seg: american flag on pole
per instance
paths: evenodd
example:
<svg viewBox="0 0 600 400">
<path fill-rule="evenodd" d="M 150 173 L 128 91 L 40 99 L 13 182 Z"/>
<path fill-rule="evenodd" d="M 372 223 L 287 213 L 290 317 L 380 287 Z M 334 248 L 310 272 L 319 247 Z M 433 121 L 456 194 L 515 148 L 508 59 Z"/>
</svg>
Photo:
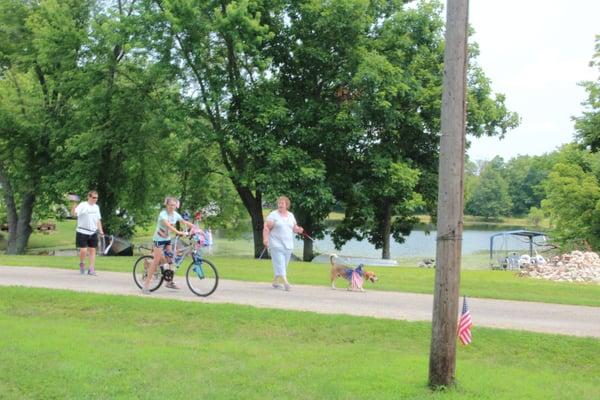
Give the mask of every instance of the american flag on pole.
<svg viewBox="0 0 600 400">
<path fill-rule="evenodd" d="M 472 325 L 472 320 L 465 296 L 463 302 L 463 307 L 458 326 L 458 337 L 460 341 L 463 345 L 468 345 L 472 340 L 471 329 Z"/>
</svg>

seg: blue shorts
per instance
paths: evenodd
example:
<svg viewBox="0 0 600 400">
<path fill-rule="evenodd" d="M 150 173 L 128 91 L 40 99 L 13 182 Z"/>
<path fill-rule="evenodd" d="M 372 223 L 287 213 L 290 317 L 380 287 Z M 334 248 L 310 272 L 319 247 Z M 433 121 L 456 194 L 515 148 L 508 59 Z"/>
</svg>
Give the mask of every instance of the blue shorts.
<svg viewBox="0 0 600 400">
<path fill-rule="evenodd" d="M 154 247 L 161 248 L 165 251 L 166 247 L 171 245 L 171 240 L 161 240 L 159 241 L 153 241 L 154 245 Z"/>
<path fill-rule="evenodd" d="M 270 248 L 271 257 L 274 273 L 275 276 L 279 276 L 286 277 L 287 271 L 287 266 L 289 262 L 291 257 L 292 251 L 284 248 Z"/>
</svg>

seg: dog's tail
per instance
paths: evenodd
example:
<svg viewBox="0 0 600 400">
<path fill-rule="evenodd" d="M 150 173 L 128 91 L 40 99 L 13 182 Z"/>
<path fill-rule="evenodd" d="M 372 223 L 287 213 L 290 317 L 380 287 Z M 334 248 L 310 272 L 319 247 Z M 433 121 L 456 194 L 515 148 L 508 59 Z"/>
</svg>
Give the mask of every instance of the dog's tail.
<svg viewBox="0 0 600 400">
<path fill-rule="evenodd" d="M 330 262 L 332 266 L 335 264 L 335 260 L 337 257 L 337 255 L 333 253 L 330 256 Z"/>
</svg>

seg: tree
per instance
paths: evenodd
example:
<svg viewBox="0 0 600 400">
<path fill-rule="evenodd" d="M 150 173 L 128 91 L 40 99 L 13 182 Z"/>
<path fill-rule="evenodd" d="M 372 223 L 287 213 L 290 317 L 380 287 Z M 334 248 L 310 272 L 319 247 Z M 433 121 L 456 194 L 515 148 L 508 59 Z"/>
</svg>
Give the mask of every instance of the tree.
<svg viewBox="0 0 600 400">
<path fill-rule="evenodd" d="M 193 108 L 187 117 L 197 122 L 194 126 L 202 126 L 194 134 L 203 139 L 217 144 L 222 164 L 238 195 L 251 218 L 254 241 L 255 256 L 258 257 L 262 249 L 262 231 L 264 222 L 262 212 L 264 188 L 258 183 L 265 181 L 259 178 L 269 172 L 269 152 L 283 144 L 277 140 L 287 115 L 285 105 L 275 90 L 276 70 L 271 64 L 265 50 L 274 44 L 269 41 L 284 24 L 283 1 L 222 1 L 217 4 L 189 0 L 179 1 L 156 1 L 148 0 L 143 3 L 143 13 L 147 21 L 155 54 L 176 69 L 185 88 L 183 94 Z"/>
<path fill-rule="evenodd" d="M 503 162 L 500 157 L 496 157 L 489 163 L 484 168 L 480 175 L 479 180 L 474 186 L 465 207 L 467 212 L 472 215 L 482 216 L 486 218 L 496 218 L 510 214 L 512 203 L 508 191 L 508 185 L 502 174 Z"/>
<path fill-rule="evenodd" d="M 466 155 L 465 166 L 465 173 L 464 194 L 465 204 L 471 196 L 475 186 L 479 179 L 479 168 L 476 162 L 470 160 Z"/>
<path fill-rule="evenodd" d="M 378 157 L 381 153 L 369 158 L 368 175 L 366 180 L 359 172 L 357 182 L 352 188 L 352 195 L 347 197 L 351 200 L 346 203 L 345 215 L 340 225 L 335 228 L 334 243 L 339 249 L 344 242 L 354 237 L 360 240 L 365 238 L 377 248 L 383 249 L 382 259 L 390 259 L 390 239 L 391 235 L 399 243 L 403 243 L 414 225 L 418 222 L 418 218 L 414 216 L 415 212 L 423 203 L 420 195 L 415 192 L 419 177 L 419 169 L 411 168 L 407 163 L 391 161 L 392 157 Z M 357 226 L 361 226 L 360 232 L 353 229 Z"/>
<path fill-rule="evenodd" d="M 552 235 L 553 239 L 564 246 L 576 246 L 589 245 L 594 249 L 600 249 L 600 187 L 595 177 L 590 173 L 585 173 L 578 165 L 558 164 L 553 169 L 546 182 L 546 188 L 547 198 L 542 201 L 543 210 L 550 215 L 551 222 L 554 227 Z"/>
<path fill-rule="evenodd" d="M 284 148 L 274 149 L 270 155 L 270 164 L 273 168 L 272 173 L 264 177 L 265 181 L 262 183 L 270 195 L 264 198 L 274 203 L 278 194 L 286 193 L 292 202 L 292 209 L 298 222 L 313 239 L 320 238 L 324 229 L 324 222 L 329 214 L 334 202 L 332 191 L 326 181 L 326 172 L 324 163 L 318 160 L 311 159 L 309 155 L 297 148 L 284 147 Z M 313 240 L 305 237 L 303 252 L 303 261 L 310 261 L 314 257 L 313 250 Z"/>
<path fill-rule="evenodd" d="M 539 208 L 535 207 L 531 207 L 527 217 L 528 223 L 529 223 L 534 226 L 539 227 L 545 216 L 543 211 Z"/>
<path fill-rule="evenodd" d="M 543 183 L 546 197 L 542 202 L 542 209 L 549 217 L 553 228 L 551 237 L 564 247 L 573 247 L 590 246 L 594 249 L 600 249 L 600 185 L 598 179 L 598 172 L 592 169 L 598 156 L 591 154 L 587 151 L 578 149 L 573 145 L 566 145 L 559 152 L 556 163 Z"/>
<path fill-rule="evenodd" d="M 367 33 L 381 14 L 378 2 L 368 2 L 353 0 L 344 0 L 335 2 L 324 2 L 304 1 L 290 2 L 286 12 L 289 20 L 274 38 L 272 50 L 273 64 L 278 66 L 278 90 L 285 102 L 289 116 L 279 141 L 303 158 L 306 165 L 323 165 L 322 178 L 312 181 L 311 188 L 295 185 L 287 189 L 300 195 L 301 202 L 296 201 L 294 207 L 299 223 L 315 238 L 323 237 L 324 221 L 333 206 L 333 196 L 340 197 L 340 193 L 351 189 L 356 180 L 355 172 L 361 168 L 355 163 L 362 148 L 359 141 L 366 136 L 352 105 L 359 93 L 353 81 L 362 62 L 369 54 L 365 52 L 365 43 L 368 39 Z M 304 240 L 304 260 L 312 259 L 312 241 Z M 290 175 L 288 181 L 292 182 L 299 168 L 286 168 L 276 175 L 284 173 Z"/>
<path fill-rule="evenodd" d="M 512 159 L 507 162 L 504 169 L 503 174 L 508 185 L 508 189 L 512 204 L 511 215 L 519 216 L 526 215 L 532 207 L 539 207 L 544 196 L 544 191 L 541 183 L 547 176 L 552 167 L 551 156 L 546 155 L 540 156 L 520 156 Z"/>
<path fill-rule="evenodd" d="M 437 195 L 437 174 L 439 147 L 440 113 L 443 69 L 443 21 L 441 17 L 441 5 L 434 2 L 423 2 L 410 9 L 394 9 L 379 17 L 370 34 L 374 39 L 368 43 L 368 56 L 364 57 L 356 75 L 352 81 L 360 95 L 354 103 L 354 113 L 359 116 L 364 133 L 352 147 L 360 150 L 354 168 L 363 170 L 362 177 L 365 181 L 375 180 L 379 172 L 362 156 L 387 158 L 389 164 L 404 163 L 420 171 L 418 183 L 403 188 L 410 193 L 396 193 L 396 197 L 387 200 L 400 214 L 381 212 L 375 224 L 382 230 L 372 237 L 377 248 L 379 244 L 376 238 L 386 236 L 385 229 L 391 225 L 394 238 L 400 242 L 410 232 L 417 220 L 413 216 L 415 204 L 413 200 L 420 196 L 430 214 L 434 214 Z M 473 46 L 470 55 L 470 68 L 468 84 L 468 95 L 467 132 L 476 136 L 484 135 L 501 135 L 518 124 L 518 116 L 505 108 L 503 95 L 493 96 L 489 81 L 474 61 L 478 50 Z M 348 220 L 333 232 L 339 246 L 351 237 L 362 238 L 363 232 L 372 229 L 367 225 L 362 225 L 365 219 L 350 218 L 347 214 Z M 377 204 L 378 191 L 363 194 L 363 202 L 352 198 L 357 191 L 347 191 L 339 196 L 348 210 L 350 204 Z M 382 241 L 382 257 L 389 257 L 389 241 Z"/>
<path fill-rule="evenodd" d="M 0 34 L 0 147 L 0 182 L 4 192 L 9 230 L 7 254 L 20 254 L 24 252 L 32 229 L 30 225 L 35 205 L 50 200 L 53 189 L 48 179 L 56 166 L 56 155 L 60 154 L 64 141 L 64 134 L 69 118 L 73 111 L 71 101 L 79 94 L 76 82 L 80 74 L 79 64 L 81 54 L 85 45 L 91 7 L 89 1 L 49 1 L 40 3 L 2 0 L 0 4 L 0 24 L 4 28 Z"/>
<path fill-rule="evenodd" d="M 600 148 L 600 77 L 596 82 L 590 81 L 582 82 L 580 85 L 584 87 L 588 94 L 587 100 L 582 103 L 586 108 L 582 116 L 573 118 L 575 124 L 576 136 L 580 143 L 588 147 L 593 151 L 598 151 Z M 600 72 L 600 35 L 596 37 L 595 53 L 590 64 L 591 67 L 597 66 Z"/>
</svg>

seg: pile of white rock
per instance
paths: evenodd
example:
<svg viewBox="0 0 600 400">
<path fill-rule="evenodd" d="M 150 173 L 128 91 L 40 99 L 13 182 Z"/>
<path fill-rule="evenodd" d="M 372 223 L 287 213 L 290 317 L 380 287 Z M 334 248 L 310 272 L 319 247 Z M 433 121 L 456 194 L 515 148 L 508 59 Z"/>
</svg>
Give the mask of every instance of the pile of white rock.
<svg viewBox="0 0 600 400">
<path fill-rule="evenodd" d="M 525 276 L 534 278 L 565 282 L 595 282 L 600 284 L 600 257 L 597 253 L 593 252 L 571 251 L 573 252 L 559 256 L 554 256 L 549 263 L 541 264 L 525 264 L 521 266 L 521 270 L 518 276 Z"/>
</svg>

